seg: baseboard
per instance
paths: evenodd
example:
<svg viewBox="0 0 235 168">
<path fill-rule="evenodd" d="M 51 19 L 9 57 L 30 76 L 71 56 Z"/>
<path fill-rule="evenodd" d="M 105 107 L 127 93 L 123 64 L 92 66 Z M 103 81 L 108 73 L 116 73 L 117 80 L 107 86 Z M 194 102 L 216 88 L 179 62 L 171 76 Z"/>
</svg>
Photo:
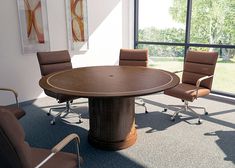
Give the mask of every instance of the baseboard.
<svg viewBox="0 0 235 168">
<path fill-rule="evenodd" d="M 31 105 L 38 99 L 31 99 L 33 100 L 29 100 L 22 102 L 19 103 L 19 104 L 21 107 Z M 40 98 L 39 97 L 39 99 L 40 99 Z"/>
<path fill-rule="evenodd" d="M 235 98 L 221 95 L 212 93 L 211 94 L 205 97 L 206 98 L 212 100 L 214 100 L 226 103 L 233 104 L 234 106 L 235 102 Z"/>
</svg>

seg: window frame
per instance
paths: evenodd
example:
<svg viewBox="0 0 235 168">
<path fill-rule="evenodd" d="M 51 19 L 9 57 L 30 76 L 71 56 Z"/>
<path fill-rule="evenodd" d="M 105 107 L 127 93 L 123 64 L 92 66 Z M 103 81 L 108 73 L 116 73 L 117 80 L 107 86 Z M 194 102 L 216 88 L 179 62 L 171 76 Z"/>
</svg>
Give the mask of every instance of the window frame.
<svg viewBox="0 0 235 168">
<path fill-rule="evenodd" d="M 191 47 L 197 47 L 214 48 L 218 48 L 235 49 L 235 45 L 215 44 L 208 44 L 194 43 L 190 43 L 190 34 L 191 22 L 192 4 L 192 0 L 187 0 L 187 8 L 186 17 L 185 42 L 183 43 L 179 43 L 173 42 L 175 43 L 168 42 L 164 42 L 146 41 L 139 41 L 138 39 L 139 21 L 139 0 L 134 0 L 134 48 L 138 48 L 139 43 L 140 44 L 151 45 L 158 45 L 163 46 L 161 45 L 178 46 L 184 46 L 184 59 L 188 49 Z M 224 96 L 235 97 L 235 94 L 218 90 L 212 90 L 212 93 L 219 94 Z"/>
</svg>

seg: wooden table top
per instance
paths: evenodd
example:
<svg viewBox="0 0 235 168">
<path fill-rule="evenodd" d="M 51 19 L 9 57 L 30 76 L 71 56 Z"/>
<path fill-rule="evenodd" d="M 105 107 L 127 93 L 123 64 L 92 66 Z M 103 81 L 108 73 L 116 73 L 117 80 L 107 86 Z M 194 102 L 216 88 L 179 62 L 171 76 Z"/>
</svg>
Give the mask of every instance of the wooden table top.
<svg viewBox="0 0 235 168">
<path fill-rule="evenodd" d="M 127 97 L 145 95 L 160 92 L 167 89 L 171 88 L 177 85 L 180 81 L 178 76 L 173 73 L 157 69 L 143 67 L 129 66 L 95 66 L 92 67 L 75 68 L 71 70 L 62 71 L 45 76 L 40 79 L 39 84 L 42 88 L 52 91 L 56 93 L 72 95 L 82 97 L 120 97 L 129 96 Z"/>
</svg>

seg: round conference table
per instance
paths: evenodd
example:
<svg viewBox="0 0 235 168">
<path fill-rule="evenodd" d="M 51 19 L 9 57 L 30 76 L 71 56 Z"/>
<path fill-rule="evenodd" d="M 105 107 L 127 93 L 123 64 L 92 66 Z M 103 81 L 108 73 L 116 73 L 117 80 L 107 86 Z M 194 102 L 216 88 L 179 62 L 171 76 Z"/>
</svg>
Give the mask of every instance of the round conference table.
<svg viewBox="0 0 235 168">
<path fill-rule="evenodd" d="M 71 95 L 87 98 L 89 99 L 89 123 L 90 127 L 89 131 L 88 140 L 93 146 L 104 149 L 113 150 L 117 150 L 127 148 L 135 143 L 137 136 L 135 125 L 135 105 L 134 101 L 136 96 L 146 95 L 160 92 L 173 87 L 179 83 L 179 77 L 173 73 L 162 70 L 150 68 L 133 66 L 96 66 L 92 67 L 75 68 L 71 70 L 60 71 L 60 72 L 50 74 L 41 78 L 38 84 L 44 89 L 46 89 L 56 93 Z"/>
</svg>

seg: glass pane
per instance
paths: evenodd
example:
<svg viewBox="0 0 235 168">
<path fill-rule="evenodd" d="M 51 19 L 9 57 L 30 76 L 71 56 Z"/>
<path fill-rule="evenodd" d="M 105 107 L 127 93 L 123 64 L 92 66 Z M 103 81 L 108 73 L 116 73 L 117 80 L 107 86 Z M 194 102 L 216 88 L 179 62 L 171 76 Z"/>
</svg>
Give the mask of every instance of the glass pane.
<svg viewBox="0 0 235 168">
<path fill-rule="evenodd" d="M 191 43 L 214 44 L 219 44 L 234 45 L 235 43 L 235 20 L 234 22 L 235 14 L 235 1 L 225 0 L 194 0 L 192 4 L 192 13 L 190 41 Z"/>
<path fill-rule="evenodd" d="M 171 72 L 178 71 L 183 69 L 184 51 L 184 47 L 178 46 L 164 46 L 148 45 L 144 45 L 140 44 L 142 45 L 138 45 L 138 48 L 148 48 L 149 52 L 149 64 L 148 62 L 149 67 L 161 69 L 166 70 Z"/>
<path fill-rule="evenodd" d="M 194 50 L 215 51 L 219 52 L 219 58 L 218 58 L 215 70 L 214 78 L 213 81 L 212 90 L 217 91 L 223 92 L 227 92 L 230 94 L 235 94 L 235 77 L 234 79 L 235 73 L 235 49 L 215 48 L 199 48 L 193 47 L 190 49 Z"/>
<path fill-rule="evenodd" d="M 213 85 L 213 90 L 221 91 L 226 92 L 233 94 L 235 94 L 235 77 L 234 79 L 235 73 L 235 49 L 220 49 L 222 50 L 222 54 L 220 55 L 218 60 L 217 63 L 215 73 Z"/>
<path fill-rule="evenodd" d="M 185 36 L 185 32 L 186 10 L 186 0 L 180 0 L 183 2 L 178 3 L 178 1 L 168 0 L 139 0 L 139 19 L 138 24 L 139 22 L 138 40 L 141 41 L 164 42 L 177 42 L 181 43 L 184 42 Z"/>
</svg>

